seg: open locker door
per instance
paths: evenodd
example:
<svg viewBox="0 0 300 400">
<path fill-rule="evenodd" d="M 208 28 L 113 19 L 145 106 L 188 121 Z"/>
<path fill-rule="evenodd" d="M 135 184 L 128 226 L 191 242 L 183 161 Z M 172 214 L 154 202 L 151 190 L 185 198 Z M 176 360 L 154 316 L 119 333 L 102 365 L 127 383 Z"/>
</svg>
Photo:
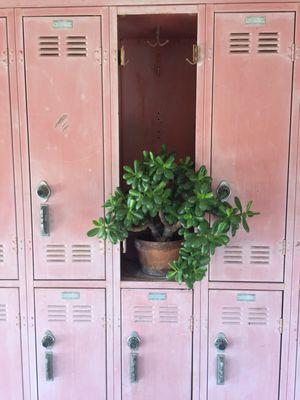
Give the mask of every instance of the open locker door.
<svg viewBox="0 0 300 400">
<path fill-rule="evenodd" d="M 260 281 L 279 282 L 283 280 L 284 266 L 287 195 L 292 82 L 293 66 L 291 51 L 294 40 L 294 12 L 236 13 L 215 13 L 214 40 L 213 109 L 212 148 L 212 176 L 217 183 L 225 179 L 229 185 L 233 196 L 239 196 L 244 204 L 248 200 L 253 200 L 253 209 L 261 213 L 250 225 L 250 233 L 238 232 L 237 236 L 226 248 L 217 250 L 211 266 L 210 279 L 218 281 Z"/>
<path fill-rule="evenodd" d="M 105 279 L 104 244 L 86 236 L 92 220 L 96 215 L 103 215 L 104 187 L 103 142 L 103 102 L 101 46 L 102 25 L 101 16 L 65 16 L 56 17 L 37 16 L 24 18 L 25 68 L 27 96 L 29 155 L 30 165 L 34 261 L 35 279 Z"/>
<path fill-rule="evenodd" d="M 16 224 L 15 210 L 14 176 L 13 159 L 13 149 L 11 123 L 10 96 L 8 68 L 8 52 L 6 19 L 0 16 L 0 53 L 1 55 L 0 62 L 0 151 L 0 224 L 1 228 L 0 233 L 0 279 L 18 279 Z"/>
</svg>

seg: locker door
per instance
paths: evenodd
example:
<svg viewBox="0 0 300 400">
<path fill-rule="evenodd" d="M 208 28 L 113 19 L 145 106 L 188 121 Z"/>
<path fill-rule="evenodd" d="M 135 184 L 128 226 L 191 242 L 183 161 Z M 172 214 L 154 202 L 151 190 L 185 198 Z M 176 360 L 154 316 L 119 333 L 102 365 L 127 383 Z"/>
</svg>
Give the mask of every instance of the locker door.
<svg viewBox="0 0 300 400">
<path fill-rule="evenodd" d="M 122 295 L 122 400 L 138 400 L 165 399 L 182 400 L 191 398 L 192 335 L 190 326 L 192 311 L 192 291 L 172 290 L 155 291 L 140 289 L 123 289 Z M 136 350 L 129 348 L 130 339 L 137 334 L 141 342 Z"/>
<path fill-rule="evenodd" d="M 105 289 L 37 289 L 35 294 L 36 306 L 36 340 L 39 396 L 39 400 L 69 399 L 80 400 L 84 399 L 95 400 L 106 400 L 106 367 L 105 322 Z"/>
<path fill-rule="evenodd" d="M 8 55 L 6 31 L 6 18 L 0 18 L 0 89 L 0 173 L 0 226 L 5 228 L 0 230 L 0 279 L 18 279 L 18 274 L 16 244 L 16 230 L 15 207 L 14 186 L 13 167 L 12 138 L 10 112 L 10 102 L 8 72 Z"/>
<path fill-rule="evenodd" d="M 282 292 L 253 291 L 249 292 L 241 292 L 230 290 L 211 290 L 209 296 L 209 349 L 208 372 L 208 400 L 242 400 L 266 399 L 271 400 L 278 399 L 281 336 L 280 331 L 280 324 L 282 301 Z M 218 351 L 214 344 L 215 340 L 220 334 L 224 334 L 229 343 L 224 351 Z M 219 372 L 219 378 L 222 378 L 222 359 L 223 355 L 223 370 L 224 382 L 217 384 L 217 372 Z"/>
<path fill-rule="evenodd" d="M 212 142 L 212 174 L 217 182 L 225 179 L 229 184 L 233 194 L 239 196 L 244 202 L 250 199 L 254 201 L 254 209 L 262 213 L 250 225 L 250 233 L 238 233 L 238 237 L 224 250 L 218 250 L 212 265 L 210 278 L 214 280 L 231 281 L 282 281 L 284 268 L 284 248 L 286 208 L 291 98 L 293 63 L 291 57 L 291 49 L 294 39 L 294 13 L 284 12 L 268 13 L 219 13 L 215 17 L 214 57 L 213 115 Z"/>
<path fill-rule="evenodd" d="M 102 213 L 101 205 L 103 201 L 103 128 L 102 105 L 101 28 L 101 17 L 95 16 L 77 17 L 26 17 L 24 23 L 27 94 L 28 126 L 31 184 L 34 257 L 35 277 L 39 279 L 105 279 L 105 273 L 103 244 L 87 238 L 86 234 L 93 216 Z M 50 188 L 41 186 L 44 180 Z M 36 193 L 39 186 L 41 190 L 40 196 Z"/>
<path fill-rule="evenodd" d="M 0 335 L 1 339 L 0 344 L 0 363 L 1 367 L 0 380 L 0 390 L 1 398 L 8 400 L 19 400 L 23 399 L 22 379 L 22 362 L 20 336 L 19 298 L 18 289 L 14 288 L 0 288 Z"/>
</svg>

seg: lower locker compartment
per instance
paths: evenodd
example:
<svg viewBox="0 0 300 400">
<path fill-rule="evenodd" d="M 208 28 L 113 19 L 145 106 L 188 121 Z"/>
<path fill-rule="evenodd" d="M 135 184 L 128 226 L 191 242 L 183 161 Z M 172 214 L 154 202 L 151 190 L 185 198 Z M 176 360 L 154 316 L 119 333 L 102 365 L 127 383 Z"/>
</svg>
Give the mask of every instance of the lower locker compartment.
<svg viewBox="0 0 300 400">
<path fill-rule="evenodd" d="M 19 297 L 19 292 L 17 288 L 0 288 L 0 335 L 1 339 L 0 344 L 0 363 L 1 367 L 0 380 L 0 398 L 4 400 L 23 400 L 22 377 L 22 357 L 20 335 Z"/>
<path fill-rule="evenodd" d="M 280 363 L 281 339 L 282 291 L 257 291 L 211 290 L 209 294 L 209 347 L 208 370 L 208 400 L 250 400 L 263 399 L 278 400 Z"/>
<path fill-rule="evenodd" d="M 67 399 L 78 400 L 106 400 L 106 339 L 105 316 L 105 289 L 41 289 L 35 290 L 36 318 L 36 339 L 39 400 Z"/>
<path fill-rule="evenodd" d="M 122 289 L 122 400 L 149 400 L 158 399 L 187 400 L 191 399 L 192 353 L 192 332 L 191 328 L 192 306 L 193 291 L 181 290 L 157 290 L 135 289 Z"/>
</svg>

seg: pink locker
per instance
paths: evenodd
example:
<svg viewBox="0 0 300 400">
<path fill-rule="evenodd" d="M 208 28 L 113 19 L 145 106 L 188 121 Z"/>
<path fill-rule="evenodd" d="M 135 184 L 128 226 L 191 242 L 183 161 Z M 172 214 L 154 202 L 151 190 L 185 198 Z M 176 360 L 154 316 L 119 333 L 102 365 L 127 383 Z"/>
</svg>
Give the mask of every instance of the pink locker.
<svg viewBox="0 0 300 400">
<path fill-rule="evenodd" d="M 22 361 L 20 337 L 20 325 L 19 302 L 19 294 L 17 288 L 0 288 L 0 335 L 1 339 L 0 344 L 0 363 L 1 367 L 0 380 L 0 397 L 6 400 L 23 400 L 22 385 Z"/>
<path fill-rule="evenodd" d="M 215 14 L 214 39 L 214 73 L 213 104 L 212 153 L 212 175 L 217 182 L 225 179 L 230 186 L 233 194 L 239 196 L 243 202 L 252 198 L 254 205 L 254 209 L 262 213 L 250 225 L 250 233 L 241 233 L 223 250 L 218 250 L 212 264 L 210 279 L 222 281 L 282 281 L 284 276 L 285 232 L 288 167 L 293 63 L 291 53 L 294 40 L 294 12 L 230 13 L 223 12 Z"/>
<path fill-rule="evenodd" d="M 86 237 L 86 233 L 90 226 L 90 222 L 95 216 L 103 213 L 101 206 L 104 198 L 102 88 L 101 31 L 101 16 L 63 16 L 59 17 L 24 17 L 25 53 L 25 67 L 27 96 L 28 130 L 32 207 L 34 263 L 35 279 L 105 279 L 104 244 Z"/>
<path fill-rule="evenodd" d="M 0 279 L 18 279 L 18 274 L 16 240 L 15 196 L 14 189 L 13 154 L 12 132 L 11 128 L 10 101 L 8 71 L 8 48 L 6 32 L 6 18 L 0 17 L 0 109 L 0 199 L 0 226 L 5 228 L 0 230 Z"/>
<path fill-rule="evenodd" d="M 295 395 L 294 400 L 296 400 L 300 399 L 300 309 L 298 309 L 298 332 L 297 347 L 298 345 L 297 352 L 297 360 L 295 378 L 296 378 L 295 383 L 296 384 L 295 391 Z"/>
<path fill-rule="evenodd" d="M 122 294 L 122 400 L 142 400 L 163 399 L 182 400 L 191 398 L 192 337 L 191 325 L 192 309 L 192 292 L 184 290 L 157 290 L 135 289 L 123 289 Z"/>
<path fill-rule="evenodd" d="M 208 377 L 208 400 L 252 400 L 259 399 L 278 400 L 281 336 L 281 321 L 282 293 L 278 291 L 257 291 L 211 290 L 209 294 L 209 340 Z"/>
<path fill-rule="evenodd" d="M 105 289 L 37 289 L 35 294 L 36 308 L 36 338 L 39 400 L 68 399 L 80 400 L 84 399 L 95 400 L 106 400 L 106 350 L 105 307 Z"/>
</svg>

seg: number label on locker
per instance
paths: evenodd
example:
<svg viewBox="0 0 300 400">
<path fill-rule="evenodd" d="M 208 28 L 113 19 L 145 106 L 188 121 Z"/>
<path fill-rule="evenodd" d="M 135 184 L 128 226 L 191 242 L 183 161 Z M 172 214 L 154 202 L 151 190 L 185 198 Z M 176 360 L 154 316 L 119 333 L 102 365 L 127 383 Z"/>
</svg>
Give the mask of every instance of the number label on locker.
<svg viewBox="0 0 300 400">
<path fill-rule="evenodd" d="M 39 398 L 45 400 L 56 398 L 102 400 L 106 400 L 106 367 L 105 290 L 101 289 L 37 289 L 35 294 L 36 310 L 36 339 L 38 375 Z"/>
<path fill-rule="evenodd" d="M 281 325 L 282 293 L 278 291 L 263 291 L 247 292 L 231 290 L 211 290 L 209 294 L 209 348 L 208 371 L 208 400 L 224 400 L 229 398 L 233 400 L 250 399 L 258 398 L 272 400 L 278 400 L 281 336 Z"/>
<path fill-rule="evenodd" d="M 95 215 L 103 213 L 101 206 L 104 200 L 104 184 L 102 92 L 101 39 L 101 16 L 79 16 L 66 19 L 47 17 L 26 17 L 24 21 L 28 125 L 29 154 L 31 181 L 34 261 L 35 279 L 105 279 L 104 245 L 86 236 L 91 221 Z"/>
<path fill-rule="evenodd" d="M 122 330 L 123 334 L 122 347 L 122 400 L 137 400 L 157 398 L 171 398 L 175 400 L 189 399 L 191 395 L 192 342 L 191 322 L 192 310 L 192 292 L 185 290 L 156 290 L 134 289 L 123 289 L 122 294 Z"/>
<path fill-rule="evenodd" d="M 294 13 L 217 13 L 215 19 L 213 111 L 212 146 L 212 176 L 217 182 L 226 179 L 230 185 L 233 195 L 240 197 L 243 202 L 253 199 L 253 208 L 261 213 L 250 225 L 250 233 L 239 231 L 236 238 L 225 248 L 217 250 L 211 266 L 210 279 L 220 281 L 282 281 L 284 269 L 284 249 L 289 148 L 293 64 L 290 57 L 294 34 Z"/>
</svg>

